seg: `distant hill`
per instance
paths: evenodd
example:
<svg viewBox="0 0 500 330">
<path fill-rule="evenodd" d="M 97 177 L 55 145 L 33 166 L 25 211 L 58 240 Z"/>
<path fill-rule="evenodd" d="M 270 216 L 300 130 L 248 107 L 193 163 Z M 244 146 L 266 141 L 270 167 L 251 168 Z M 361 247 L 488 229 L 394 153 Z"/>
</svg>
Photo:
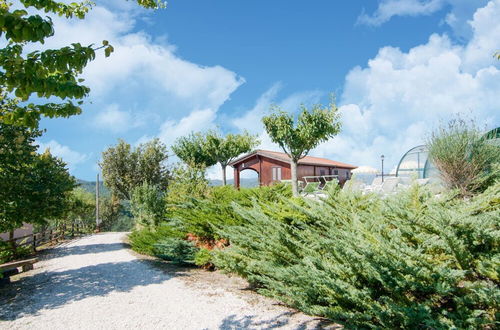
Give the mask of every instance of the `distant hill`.
<svg viewBox="0 0 500 330">
<path fill-rule="evenodd" d="M 259 184 L 256 178 L 240 178 L 240 186 L 246 188 L 248 188 L 257 187 Z M 218 186 L 222 185 L 222 180 L 210 180 L 210 185 L 213 186 Z M 234 183 L 234 179 L 230 179 L 226 181 L 228 185 L 233 185 Z"/>
<path fill-rule="evenodd" d="M 96 181 L 89 181 L 77 179 L 78 184 L 85 190 L 95 195 L 95 191 Z M 247 178 L 240 178 L 240 186 L 246 188 L 258 187 L 258 183 L 257 179 Z M 110 192 L 108 188 L 104 184 L 100 180 L 99 185 L 100 196 L 110 196 Z M 222 180 L 210 180 L 209 183 L 212 186 L 222 186 Z M 228 185 L 233 185 L 235 180 L 230 179 L 226 181 Z"/>
<path fill-rule="evenodd" d="M 96 181 L 87 181 L 79 179 L 77 179 L 78 184 L 85 190 L 91 193 L 95 194 Z M 99 192 L 101 196 L 110 196 L 110 192 L 108 188 L 104 185 L 102 181 L 100 181 L 99 184 Z"/>
</svg>

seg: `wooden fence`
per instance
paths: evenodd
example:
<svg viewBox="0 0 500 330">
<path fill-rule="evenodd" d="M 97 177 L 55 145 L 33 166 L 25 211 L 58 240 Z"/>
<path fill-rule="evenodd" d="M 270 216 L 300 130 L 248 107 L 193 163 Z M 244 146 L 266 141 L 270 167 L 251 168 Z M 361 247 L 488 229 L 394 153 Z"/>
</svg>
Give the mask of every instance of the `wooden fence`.
<svg viewBox="0 0 500 330">
<path fill-rule="evenodd" d="M 63 225 L 57 228 L 49 228 L 39 232 L 11 239 L 4 241 L 9 244 L 4 248 L 0 247 L 0 252 L 10 250 L 15 255 L 19 247 L 27 247 L 29 246 L 32 252 L 36 252 L 38 248 L 44 245 L 56 243 L 65 239 L 70 238 L 91 232 L 91 228 L 85 226 L 79 223 L 75 223 L 70 226 Z"/>
</svg>

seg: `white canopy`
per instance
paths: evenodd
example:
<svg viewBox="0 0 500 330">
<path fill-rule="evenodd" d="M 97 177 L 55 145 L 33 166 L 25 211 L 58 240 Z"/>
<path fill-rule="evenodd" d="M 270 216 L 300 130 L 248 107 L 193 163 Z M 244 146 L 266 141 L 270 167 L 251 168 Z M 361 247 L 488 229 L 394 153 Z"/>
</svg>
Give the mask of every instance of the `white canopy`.
<svg viewBox="0 0 500 330">
<path fill-rule="evenodd" d="M 355 169 L 351 171 L 354 174 L 378 174 L 379 172 L 379 170 L 369 166 L 360 166 Z"/>
</svg>

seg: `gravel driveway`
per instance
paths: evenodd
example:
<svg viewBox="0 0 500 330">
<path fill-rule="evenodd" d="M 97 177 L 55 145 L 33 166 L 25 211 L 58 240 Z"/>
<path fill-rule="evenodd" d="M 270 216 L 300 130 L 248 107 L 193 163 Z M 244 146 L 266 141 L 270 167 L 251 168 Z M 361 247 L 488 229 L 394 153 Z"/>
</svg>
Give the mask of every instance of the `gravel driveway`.
<svg viewBox="0 0 500 330">
<path fill-rule="evenodd" d="M 43 259 L 35 265 L 35 270 L 26 273 L 11 284 L 0 288 L 0 329 L 9 329 L 272 329 L 304 329 L 321 328 L 320 321 L 279 305 L 275 302 L 246 289 L 246 283 L 237 277 L 229 277 L 218 272 L 209 272 L 192 268 L 183 268 L 152 260 L 137 257 L 123 242 L 126 233 L 104 233 L 77 239 L 42 254 Z"/>
</svg>

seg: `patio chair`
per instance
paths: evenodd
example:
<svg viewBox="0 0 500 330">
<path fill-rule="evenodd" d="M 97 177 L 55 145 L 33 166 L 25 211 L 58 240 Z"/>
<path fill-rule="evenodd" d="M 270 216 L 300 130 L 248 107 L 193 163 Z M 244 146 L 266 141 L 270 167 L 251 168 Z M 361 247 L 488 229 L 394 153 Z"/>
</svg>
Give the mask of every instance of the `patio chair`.
<svg viewBox="0 0 500 330">
<path fill-rule="evenodd" d="M 400 180 L 398 177 L 392 177 L 385 179 L 380 188 L 380 192 L 384 195 L 390 194 L 395 192 L 399 184 Z"/>
<path fill-rule="evenodd" d="M 332 179 L 334 180 L 330 180 L 326 181 L 325 179 L 325 183 L 323 185 L 320 189 L 323 191 L 329 191 L 329 190 L 334 188 L 334 187 L 338 186 L 339 182 L 337 179 Z"/>
<path fill-rule="evenodd" d="M 382 182 L 382 177 L 380 176 L 378 176 L 374 178 L 371 184 L 371 186 L 378 186 L 382 185 L 383 181 Z"/>
<path fill-rule="evenodd" d="M 343 188 L 343 189 L 353 191 L 363 191 L 366 186 L 364 182 L 354 179 L 350 179 L 349 181 L 348 179 Z"/>
<path fill-rule="evenodd" d="M 319 190 L 320 182 L 307 182 L 306 185 L 302 191 L 305 197 L 306 196 L 310 194 L 314 195 L 319 192 Z"/>
</svg>

